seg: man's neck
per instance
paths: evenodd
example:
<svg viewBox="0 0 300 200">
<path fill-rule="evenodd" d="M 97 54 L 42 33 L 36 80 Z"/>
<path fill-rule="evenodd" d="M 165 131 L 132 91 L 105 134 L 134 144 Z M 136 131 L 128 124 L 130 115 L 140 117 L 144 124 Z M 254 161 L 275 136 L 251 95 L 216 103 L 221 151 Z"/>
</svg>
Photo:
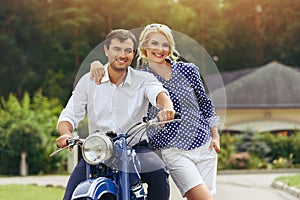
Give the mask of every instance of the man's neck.
<svg viewBox="0 0 300 200">
<path fill-rule="evenodd" d="M 126 70 L 114 70 L 110 67 L 108 67 L 108 72 L 110 80 L 110 82 L 116 85 L 117 86 L 118 86 L 124 82 L 127 74 L 128 69 Z"/>
</svg>

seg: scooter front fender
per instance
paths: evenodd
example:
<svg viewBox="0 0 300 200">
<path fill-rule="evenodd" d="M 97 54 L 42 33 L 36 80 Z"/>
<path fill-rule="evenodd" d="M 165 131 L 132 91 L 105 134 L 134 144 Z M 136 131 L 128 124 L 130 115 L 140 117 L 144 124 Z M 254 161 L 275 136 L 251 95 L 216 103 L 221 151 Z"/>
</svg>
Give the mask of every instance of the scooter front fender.
<svg viewBox="0 0 300 200">
<path fill-rule="evenodd" d="M 100 178 L 91 179 L 85 180 L 87 181 L 82 182 L 78 185 L 74 191 L 72 196 L 72 200 L 75 200 L 81 198 L 89 198 L 95 200 L 101 199 L 100 198 L 101 196 L 108 193 L 114 195 L 116 198 L 117 194 L 117 189 L 115 183 L 111 180 L 107 178 L 103 177 L 98 177 Z"/>
</svg>

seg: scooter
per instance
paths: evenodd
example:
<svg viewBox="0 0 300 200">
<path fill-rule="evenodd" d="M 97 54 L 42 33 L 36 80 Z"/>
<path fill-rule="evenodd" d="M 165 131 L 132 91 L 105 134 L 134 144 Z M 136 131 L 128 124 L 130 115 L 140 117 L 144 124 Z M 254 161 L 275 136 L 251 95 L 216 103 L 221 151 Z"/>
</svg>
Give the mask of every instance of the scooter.
<svg viewBox="0 0 300 200">
<path fill-rule="evenodd" d="M 139 135 L 141 137 L 145 133 L 147 128 L 151 126 L 159 126 L 171 122 L 180 121 L 178 114 L 176 114 L 174 120 L 166 121 L 160 121 L 156 118 L 151 120 L 144 118 L 143 121 L 133 126 L 124 134 L 117 134 L 113 132 L 106 132 L 105 134 L 97 132 L 84 139 L 77 137 L 71 138 L 67 140 L 67 146 L 57 150 L 50 155 L 50 158 L 63 150 L 71 148 L 77 145 L 81 146 L 82 154 L 83 158 L 86 162 L 86 167 L 87 175 L 86 180 L 80 183 L 73 192 L 72 200 L 146 200 L 147 196 L 140 175 L 140 165 L 138 157 L 134 149 L 130 147 L 126 139 L 129 137 L 133 137 Z"/>
</svg>

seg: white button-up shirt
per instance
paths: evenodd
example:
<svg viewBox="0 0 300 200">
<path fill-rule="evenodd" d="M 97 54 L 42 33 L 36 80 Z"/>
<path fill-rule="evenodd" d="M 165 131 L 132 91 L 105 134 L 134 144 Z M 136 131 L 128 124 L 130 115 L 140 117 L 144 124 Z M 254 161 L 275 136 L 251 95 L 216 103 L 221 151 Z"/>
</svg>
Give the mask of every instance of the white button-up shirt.
<svg viewBox="0 0 300 200">
<path fill-rule="evenodd" d="M 156 107 L 156 101 L 157 95 L 161 92 L 167 92 L 159 81 L 150 73 L 136 70 L 130 67 L 128 68 L 127 75 L 124 82 L 118 86 L 110 82 L 110 81 L 106 64 L 105 69 L 105 75 L 102 79 L 101 84 L 97 85 L 89 78 L 90 74 L 86 74 L 80 79 L 75 88 L 70 99 L 60 115 L 58 122 L 67 121 L 71 123 L 73 127 L 73 130 L 78 127 L 79 122 L 84 119 L 87 113 L 88 121 L 89 134 L 91 134 L 98 130 L 101 134 L 107 131 L 113 131 L 117 133 L 124 133 L 131 127 L 137 123 L 142 121 L 143 117 L 147 116 L 147 113 L 149 102 Z M 141 139 L 137 136 L 131 144 L 135 144 Z M 147 139 L 146 134 L 144 134 L 142 139 Z"/>
</svg>

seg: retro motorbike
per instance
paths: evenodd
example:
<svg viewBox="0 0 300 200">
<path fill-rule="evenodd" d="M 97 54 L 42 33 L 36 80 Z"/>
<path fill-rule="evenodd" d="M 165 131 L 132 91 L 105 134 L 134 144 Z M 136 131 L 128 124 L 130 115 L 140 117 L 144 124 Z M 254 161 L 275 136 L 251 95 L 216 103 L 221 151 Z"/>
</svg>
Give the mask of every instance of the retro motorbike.
<svg viewBox="0 0 300 200">
<path fill-rule="evenodd" d="M 73 192 L 72 200 L 146 200 L 147 196 L 140 175 L 140 165 L 138 156 L 127 140 L 128 137 L 134 137 L 138 135 L 140 138 L 147 132 L 146 129 L 151 126 L 159 126 L 166 123 L 180 121 L 180 116 L 176 113 L 174 120 L 166 121 L 159 121 L 157 118 L 150 120 L 144 117 L 143 121 L 130 128 L 126 133 L 118 134 L 110 131 L 105 133 L 105 134 L 97 132 L 84 139 L 77 137 L 71 138 L 67 140 L 67 146 L 59 149 L 52 153 L 50 157 L 54 156 L 62 150 L 71 148 L 78 144 L 81 148 L 83 158 L 86 162 L 86 180 L 80 183 Z"/>
</svg>

